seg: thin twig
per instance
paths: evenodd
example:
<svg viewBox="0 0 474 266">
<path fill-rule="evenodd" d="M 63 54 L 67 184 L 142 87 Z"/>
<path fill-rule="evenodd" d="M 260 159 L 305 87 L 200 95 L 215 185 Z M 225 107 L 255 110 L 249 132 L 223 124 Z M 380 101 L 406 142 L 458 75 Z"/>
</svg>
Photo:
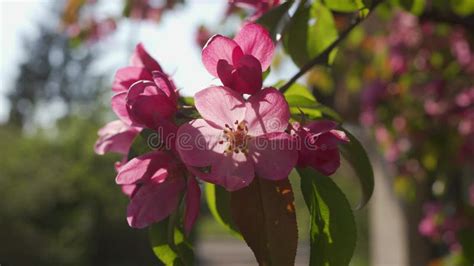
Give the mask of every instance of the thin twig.
<svg viewBox="0 0 474 266">
<path fill-rule="evenodd" d="M 357 17 L 353 23 L 341 33 L 339 37 L 321 53 L 315 57 L 307 63 L 287 82 L 279 89 L 283 93 L 294 83 L 302 76 L 308 71 L 315 66 L 318 65 L 326 64 L 327 61 L 332 50 L 338 46 L 349 34 L 352 30 L 368 17 L 379 4 L 383 2 L 383 0 L 378 1 L 374 1 L 370 10 L 368 14 L 363 18 L 361 16 L 357 16 Z"/>
</svg>

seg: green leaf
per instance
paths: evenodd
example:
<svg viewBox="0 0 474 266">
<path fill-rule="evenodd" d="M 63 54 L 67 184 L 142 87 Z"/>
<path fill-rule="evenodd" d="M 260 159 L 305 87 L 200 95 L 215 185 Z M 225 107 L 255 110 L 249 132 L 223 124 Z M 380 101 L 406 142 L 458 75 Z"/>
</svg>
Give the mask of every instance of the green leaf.
<svg viewBox="0 0 474 266">
<path fill-rule="evenodd" d="M 331 108 L 317 102 L 315 98 L 308 89 L 304 86 L 300 84 L 294 83 L 284 94 L 284 95 L 290 107 L 290 113 L 296 117 L 300 116 L 302 111 L 308 118 L 313 119 L 320 118 L 324 115 L 341 123 L 342 119 L 338 113 Z"/>
<path fill-rule="evenodd" d="M 470 228 L 464 228 L 458 232 L 458 235 L 459 241 L 462 247 L 463 253 L 463 255 L 469 266 L 470 265 L 474 265 L 474 229 Z"/>
<path fill-rule="evenodd" d="M 180 100 L 183 104 L 187 105 L 192 106 L 196 105 L 194 103 L 194 97 L 180 97 Z"/>
<path fill-rule="evenodd" d="M 292 5 L 294 1 L 288 1 L 268 11 L 257 20 L 256 23 L 260 24 L 266 28 L 270 33 L 272 39 L 276 40 L 278 34 L 281 34 L 285 27 L 285 25 L 281 25 L 285 17 L 288 16 L 288 10 Z"/>
<path fill-rule="evenodd" d="M 168 232 L 169 218 L 164 220 L 151 226 L 149 230 L 149 235 L 152 248 L 154 253 L 158 259 L 166 265 L 173 265 L 173 263 L 178 257 L 176 253 L 169 244 L 168 237 Z"/>
<path fill-rule="evenodd" d="M 180 262 L 183 265 L 194 265 L 194 252 L 191 244 L 187 240 L 184 233 L 180 229 L 176 228 L 174 230 L 174 243 L 176 251 L 179 256 Z"/>
<path fill-rule="evenodd" d="M 230 210 L 230 193 L 220 186 L 215 185 L 210 183 L 205 183 L 205 193 L 206 199 L 209 209 L 211 213 L 215 219 L 217 221 L 231 231 L 233 235 L 242 238 L 239 231 L 236 226 L 232 218 Z"/>
<path fill-rule="evenodd" d="M 341 266 L 349 264 L 354 252 L 357 236 L 355 223 L 352 211 L 349 203 L 343 193 L 333 181 L 329 177 L 322 175 L 310 168 L 297 169 L 301 179 L 301 187 L 303 195 L 311 216 L 310 229 L 310 265 L 315 266 Z"/>
<path fill-rule="evenodd" d="M 297 246 L 297 228 L 295 212 L 293 191 L 288 179 L 277 181 L 272 181 L 256 177 L 252 183 L 247 187 L 231 193 L 231 212 L 233 218 L 240 230 L 246 242 L 252 250 L 256 258 L 260 265 L 294 265 Z"/>
<path fill-rule="evenodd" d="M 451 7 L 455 13 L 461 16 L 467 16 L 473 14 L 474 14 L 474 1 L 470 0 L 452 0 L 450 1 Z"/>
<path fill-rule="evenodd" d="M 284 97 L 286 98 L 286 99 L 290 107 L 312 107 L 317 104 L 317 102 L 308 98 L 304 96 L 298 95 L 289 95 Z"/>
<path fill-rule="evenodd" d="M 271 71 L 271 67 L 269 67 L 266 71 L 262 73 L 262 80 L 265 81 L 265 80 L 269 75 Z"/>
<path fill-rule="evenodd" d="M 350 142 L 340 146 L 341 152 L 344 158 L 350 163 L 356 174 L 361 184 L 362 192 L 362 198 L 357 208 L 361 208 L 366 204 L 372 195 L 374 188 L 374 175 L 371 163 L 367 154 L 364 148 L 360 142 L 350 133 L 344 129 L 345 132 L 350 140 Z"/>
<path fill-rule="evenodd" d="M 321 118 L 323 115 L 332 119 L 339 122 L 342 122 L 342 118 L 336 111 L 329 107 L 319 103 L 315 102 L 311 102 L 309 99 L 302 96 L 291 95 L 286 97 L 290 107 L 290 114 L 298 116 L 302 112 L 310 118 L 313 119 L 317 118 Z"/>
<path fill-rule="evenodd" d="M 133 158 L 151 151 L 154 149 L 160 148 L 161 144 L 161 142 L 159 136 L 157 132 L 153 130 L 144 128 L 137 136 L 136 136 L 131 146 L 127 157 L 128 159 L 129 160 Z"/>
<path fill-rule="evenodd" d="M 308 48 L 309 56 L 312 58 L 318 55 L 322 52 L 336 40 L 338 36 L 338 32 L 336 26 L 332 13 L 325 6 L 321 4 L 317 1 L 315 1 L 311 8 L 309 24 L 308 39 Z M 330 63 L 335 54 L 333 52 L 329 59 L 328 63 Z"/>
<path fill-rule="evenodd" d="M 362 9 L 364 6 L 362 0 L 325 0 L 324 3 L 329 9 L 334 11 L 341 12 L 353 12 Z"/>
<path fill-rule="evenodd" d="M 322 52 L 338 38 L 338 32 L 331 11 L 328 9 L 318 1 L 315 1 L 310 5 L 303 4 L 298 7 L 288 26 L 287 34 L 285 34 L 284 45 L 285 49 L 295 63 L 300 66 L 303 65 Z M 335 49 L 326 61 L 326 65 L 330 63 L 335 54 Z"/>
<path fill-rule="evenodd" d="M 284 35 L 283 44 L 285 50 L 290 56 L 293 61 L 296 65 L 301 66 L 305 64 L 309 60 L 309 56 L 307 47 L 307 43 L 308 23 L 310 11 L 309 7 L 303 4 L 301 4 L 296 11 L 288 25 L 286 34 Z"/>
<path fill-rule="evenodd" d="M 312 94 L 307 88 L 307 87 L 301 84 L 295 83 L 293 84 L 292 84 L 284 94 L 285 96 L 289 96 L 293 95 L 305 97 L 306 98 L 313 102 L 316 102 L 316 100 L 314 96 Z"/>
<path fill-rule="evenodd" d="M 152 249 L 156 257 L 165 265 L 193 265 L 194 255 L 191 245 L 186 240 L 183 233 L 177 228 L 175 226 L 170 217 L 158 223 L 153 224 L 149 229 L 149 236 Z"/>
</svg>

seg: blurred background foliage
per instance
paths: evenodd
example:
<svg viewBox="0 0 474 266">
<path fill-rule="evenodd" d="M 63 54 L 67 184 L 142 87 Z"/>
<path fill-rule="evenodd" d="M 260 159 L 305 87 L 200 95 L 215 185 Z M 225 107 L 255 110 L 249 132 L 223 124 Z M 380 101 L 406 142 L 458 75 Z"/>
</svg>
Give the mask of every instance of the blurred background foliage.
<svg viewBox="0 0 474 266">
<path fill-rule="evenodd" d="M 97 130 L 111 114 L 102 102 L 109 97 L 110 77 L 91 70 L 95 61 L 100 60 L 100 42 L 116 30 L 122 20 L 146 21 L 160 24 L 163 14 L 186 3 L 182 1 L 124 0 L 121 16 L 105 17 L 90 15 L 97 1 L 88 0 L 53 1 L 50 19 L 38 23 L 37 37 L 25 39 L 23 47 L 27 54 L 14 84 L 9 90 L 10 112 L 9 120 L 0 127 L 0 264 L 5 265 L 156 265 L 145 231 L 131 230 L 125 222 L 126 199 L 115 184 L 113 164 L 121 158 L 111 155 L 99 157 L 92 152 Z M 474 31 L 474 2 L 470 0 L 391 0 L 378 8 L 376 14 L 361 26 L 356 28 L 338 50 L 331 68 L 315 67 L 304 79 L 318 101 L 337 110 L 347 123 L 363 129 L 388 166 L 394 190 L 407 206 L 414 206 L 417 220 L 416 226 L 430 248 L 429 258 L 432 265 L 462 265 L 472 258 L 474 241 L 472 237 L 474 196 L 473 154 L 474 150 Z M 196 46 L 202 46 L 211 34 L 218 31 L 228 32 L 226 25 L 233 25 L 253 12 L 231 4 L 225 14 L 229 18 L 221 25 L 196 25 Z M 369 265 L 369 233 L 367 210 L 356 212 L 359 238 L 354 265 Z M 331 25 L 328 38 L 335 38 L 335 33 L 350 22 L 343 14 L 348 10 L 329 0 L 324 0 L 320 8 L 328 8 L 325 25 Z M 197 239 L 203 236 L 221 238 L 228 233 L 213 221 L 205 210 L 199 221 Z M 351 169 L 342 168 L 334 178 L 348 194 L 350 201 L 355 203 L 360 195 L 353 188 L 356 181 L 344 178 Z M 285 71 L 288 58 L 281 52 L 272 67 L 272 72 Z M 37 122 L 46 116 L 53 122 L 47 127 L 42 127 Z M 299 224 L 306 224 L 308 216 L 297 210 Z M 307 227 L 301 226 L 300 237 L 307 242 Z M 294 48 L 285 47 L 293 59 L 302 57 L 292 54 Z M 301 196 L 295 200 L 304 207 Z"/>
<path fill-rule="evenodd" d="M 92 119 L 88 119 L 71 116 L 58 121 L 55 132 L 41 130 L 31 135 L 24 135 L 21 129 L 13 125 L 3 125 L 0 129 L 2 155 L 0 162 L 0 194 L 2 195 L 0 203 L 0 237 L 2 241 L 0 251 L 0 261 L 6 265 L 149 265 L 155 262 L 149 247 L 146 233 L 130 229 L 124 221 L 127 199 L 123 197 L 119 188 L 114 185 L 114 170 L 111 166 L 117 158 L 109 157 L 99 157 L 90 151 L 96 139 L 96 132 L 100 124 Z"/>
</svg>

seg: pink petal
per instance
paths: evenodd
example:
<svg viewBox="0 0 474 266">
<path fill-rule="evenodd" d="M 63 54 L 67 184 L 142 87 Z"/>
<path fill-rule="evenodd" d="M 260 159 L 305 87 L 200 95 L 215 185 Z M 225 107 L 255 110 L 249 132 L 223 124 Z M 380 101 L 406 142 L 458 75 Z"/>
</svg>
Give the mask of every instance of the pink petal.
<svg viewBox="0 0 474 266">
<path fill-rule="evenodd" d="M 318 120 L 320 121 L 315 121 L 308 124 L 304 126 L 301 130 L 307 131 L 310 134 L 306 134 L 306 137 L 311 137 L 315 140 L 311 142 L 311 143 L 318 147 L 325 149 L 332 148 L 336 148 L 338 144 L 345 143 L 349 142 L 347 135 L 342 131 L 336 129 L 338 125 L 336 122 L 329 120 Z"/>
<path fill-rule="evenodd" d="M 204 181 L 215 184 L 219 184 L 218 180 L 211 176 L 207 169 L 200 169 L 199 167 L 195 167 L 188 165 L 186 165 L 186 169 L 194 176 Z"/>
<path fill-rule="evenodd" d="M 233 65 L 229 64 L 229 62 L 225 60 L 219 60 L 217 64 L 217 75 L 223 84 L 224 85 L 228 87 L 233 89 L 234 88 L 233 83 L 234 83 L 233 78 L 234 80 L 233 74 L 235 71 L 235 69 Z"/>
<path fill-rule="evenodd" d="M 297 162 L 298 156 L 295 145 L 291 136 L 286 133 L 272 133 L 255 138 L 251 140 L 249 149 L 250 155 L 254 162 L 257 175 L 259 177 L 271 180 L 279 180 L 287 178 L 292 169 L 294 168 Z"/>
<path fill-rule="evenodd" d="M 223 131 L 211 125 L 203 119 L 197 119 L 184 124 L 179 127 L 177 135 L 176 148 L 183 162 L 189 165 L 199 167 L 205 167 L 210 166 L 217 156 L 220 156 L 224 153 L 225 145 L 219 143 L 223 136 Z"/>
<path fill-rule="evenodd" d="M 257 91 L 261 89 L 262 85 L 262 75 L 260 62 L 254 57 L 249 55 L 245 55 L 240 58 L 235 66 L 231 66 L 226 62 L 228 61 L 220 60 L 217 67 L 218 75 L 224 85 L 242 94 L 253 94 Z"/>
<path fill-rule="evenodd" d="M 257 24 L 253 23 L 248 23 L 239 32 L 234 39 L 236 43 L 240 46 L 244 54 L 248 55 L 252 55 L 260 61 L 262 67 L 262 71 L 266 71 L 271 64 L 273 55 L 274 54 L 275 46 L 267 30 L 263 27 Z"/>
<path fill-rule="evenodd" d="M 167 119 L 158 119 L 156 122 L 155 127 L 151 128 L 156 131 L 159 138 L 155 139 L 150 139 L 150 141 L 161 141 L 159 142 L 154 142 L 154 143 L 160 145 L 164 145 L 159 147 L 155 147 L 155 148 L 159 148 L 164 147 L 165 150 L 174 150 L 175 148 L 176 135 L 178 127 L 174 122 Z"/>
<path fill-rule="evenodd" d="M 310 166 L 319 171 L 323 174 L 328 176 L 331 175 L 339 168 L 340 164 L 340 157 L 339 150 L 337 149 L 328 149 L 330 150 L 322 151 L 316 151 L 311 154 L 309 165 Z"/>
<path fill-rule="evenodd" d="M 331 130 L 328 132 L 326 132 L 319 135 L 313 136 L 314 140 L 314 144 L 318 147 L 322 149 L 326 149 L 337 148 L 337 145 L 349 142 L 349 140 L 343 131 L 335 130 Z"/>
<path fill-rule="evenodd" d="M 145 68 L 141 67 L 126 67 L 120 69 L 116 72 L 112 88 L 112 91 L 117 93 L 127 91 L 132 84 L 139 80 L 152 80 L 152 76 L 150 71 Z"/>
<path fill-rule="evenodd" d="M 247 55 L 243 55 L 238 61 L 236 65 L 236 71 L 238 78 L 236 84 L 237 90 L 242 93 L 251 94 L 255 93 L 262 88 L 262 81 L 263 83 L 262 76 L 261 65 L 259 61 L 255 57 Z"/>
<path fill-rule="evenodd" d="M 165 73 L 157 71 L 153 71 L 153 79 L 157 87 L 162 91 L 175 103 L 177 102 L 177 95 L 175 86 L 173 83 Z"/>
<path fill-rule="evenodd" d="M 164 119 L 168 119 L 172 117 L 177 110 L 176 104 L 161 90 L 157 87 L 154 82 L 144 81 L 140 81 L 133 84 L 130 88 L 127 97 L 127 110 L 131 121 L 136 125 L 141 126 L 145 126 L 149 128 L 156 128 L 158 123 Z"/>
<path fill-rule="evenodd" d="M 136 47 L 134 52 L 131 58 L 131 64 L 134 66 L 145 67 L 150 73 L 153 71 L 158 71 L 162 72 L 163 71 L 161 67 L 155 59 L 153 59 L 145 49 L 142 43 L 138 43 Z"/>
<path fill-rule="evenodd" d="M 134 228 L 143 228 L 160 221 L 164 219 L 177 209 L 181 198 L 181 194 L 185 187 L 185 183 L 183 178 L 179 177 L 180 178 L 171 178 L 163 182 L 159 182 L 153 179 L 148 183 L 139 188 L 139 189 L 131 199 L 127 209 L 127 220 L 130 226 Z"/>
<path fill-rule="evenodd" d="M 273 88 L 267 88 L 260 91 L 249 98 L 247 104 L 247 110 L 245 118 L 251 136 L 258 136 L 269 133 L 276 132 L 283 132 L 287 127 L 290 116 L 289 107 L 283 95 L 277 90 Z"/>
<path fill-rule="evenodd" d="M 135 184 L 133 185 L 122 185 L 121 188 L 122 192 L 127 196 L 130 198 L 134 195 L 140 186 Z"/>
<path fill-rule="evenodd" d="M 319 121 L 314 121 L 306 125 L 304 125 L 304 128 L 314 134 L 323 133 L 331 130 L 337 128 L 338 124 L 339 123 L 329 120 L 317 120 Z"/>
<path fill-rule="evenodd" d="M 153 81 L 144 80 L 140 80 L 132 84 L 130 88 L 127 96 L 127 100 L 131 100 L 135 99 L 135 98 L 143 95 L 146 96 L 156 95 L 157 94 L 162 93 L 164 94 L 156 85 Z"/>
<path fill-rule="evenodd" d="M 127 112 L 126 104 L 127 92 L 125 91 L 112 96 L 111 103 L 112 109 L 117 116 L 124 122 L 130 126 L 131 122 L 128 111 Z"/>
<path fill-rule="evenodd" d="M 330 121 L 317 121 L 309 124 L 309 127 L 301 127 L 296 129 L 299 152 L 298 162 L 298 166 L 303 167 L 307 167 L 309 166 L 317 170 L 326 175 L 331 175 L 336 171 L 340 164 L 340 157 L 337 145 L 348 141 L 347 137 L 344 132 L 330 128 L 335 128 L 336 124 Z M 319 132 L 315 134 L 312 132 Z"/>
<path fill-rule="evenodd" d="M 210 175 L 211 179 L 216 181 L 216 184 L 221 185 L 229 191 L 234 191 L 242 188 L 247 186 L 251 183 L 255 176 L 253 162 L 247 159 L 246 155 L 243 153 L 237 153 L 233 152 L 232 154 L 222 154 L 216 158 L 216 160 L 212 163 Z"/>
<path fill-rule="evenodd" d="M 227 87 L 210 87 L 195 94 L 195 104 L 196 108 L 204 119 L 209 122 L 213 123 L 214 126 L 218 128 L 224 128 L 225 124 L 232 125 L 237 120 L 242 121 L 245 115 L 245 102 L 241 95 Z"/>
<path fill-rule="evenodd" d="M 141 130 L 139 128 L 131 127 L 127 125 L 123 122 L 118 120 L 107 123 L 103 128 L 98 131 L 99 138 L 95 144 L 94 149 L 97 154 L 102 155 L 108 152 L 115 152 L 123 155 L 127 155 L 134 139 L 138 134 Z"/>
<path fill-rule="evenodd" d="M 338 130 L 330 130 L 330 133 L 335 137 L 341 142 L 345 143 L 350 142 L 350 140 L 346 133 L 344 131 Z"/>
<path fill-rule="evenodd" d="M 173 116 L 177 109 L 169 100 L 166 95 L 154 95 L 152 96 L 141 96 L 136 98 L 133 102 L 129 102 L 127 106 L 130 118 L 134 125 L 140 126 L 144 126 L 153 129 L 159 127 L 161 123 L 167 119 L 169 119 Z"/>
<path fill-rule="evenodd" d="M 209 73 L 216 77 L 218 76 L 217 71 L 217 65 L 219 60 L 223 60 L 231 63 L 234 59 L 238 59 L 243 55 L 242 51 L 235 41 L 226 37 L 219 35 L 214 35 L 207 43 L 204 47 L 202 51 L 202 61 Z"/>
<path fill-rule="evenodd" d="M 120 185 L 125 185 L 134 184 L 138 182 L 146 182 L 154 175 L 158 172 L 163 174 L 168 171 L 166 170 L 172 162 L 172 160 L 166 153 L 159 151 L 154 151 L 137 157 L 132 159 L 122 166 L 120 168 L 118 174 L 116 178 L 116 183 Z"/>
<path fill-rule="evenodd" d="M 199 215 L 200 209 L 200 201 L 201 191 L 197 182 L 194 177 L 189 177 L 187 181 L 186 199 L 185 197 L 186 203 L 184 217 L 184 229 L 186 234 L 189 234 Z"/>
</svg>

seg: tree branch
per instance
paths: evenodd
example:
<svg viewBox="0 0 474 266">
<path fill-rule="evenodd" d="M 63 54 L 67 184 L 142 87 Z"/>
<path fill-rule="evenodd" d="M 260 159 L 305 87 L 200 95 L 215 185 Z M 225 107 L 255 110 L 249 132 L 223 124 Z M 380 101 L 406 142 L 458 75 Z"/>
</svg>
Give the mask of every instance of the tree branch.
<svg viewBox="0 0 474 266">
<path fill-rule="evenodd" d="M 321 65 L 326 63 L 332 50 L 338 46 L 349 34 L 352 30 L 368 17 L 379 4 L 383 2 L 383 0 L 374 1 L 370 9 L 369 14 L 363 18 L 358 16 L 352 24 L 342 32 L 338 38 L 332 43 L 321 53 L 317 56 L 304 65 L 293 77 L 280 88 L 280 91 L 283 93 L 294 83 L 302 76 L 308 71 L 312 68 L 317 65 Z"/>
</svg>

